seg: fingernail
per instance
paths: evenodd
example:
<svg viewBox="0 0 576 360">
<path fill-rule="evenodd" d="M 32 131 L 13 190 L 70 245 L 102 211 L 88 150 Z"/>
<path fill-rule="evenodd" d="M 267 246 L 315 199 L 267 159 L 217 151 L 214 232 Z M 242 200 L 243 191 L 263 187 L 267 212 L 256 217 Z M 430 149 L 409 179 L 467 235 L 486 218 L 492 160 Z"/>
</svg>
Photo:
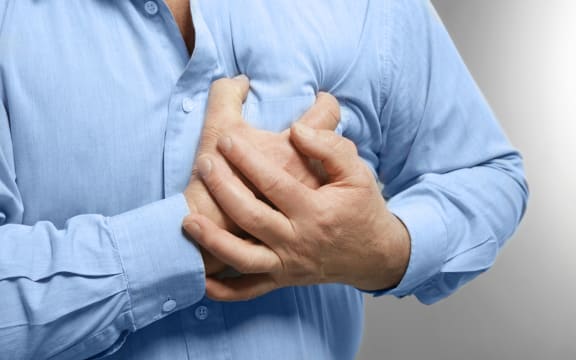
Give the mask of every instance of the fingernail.
<svg viewBox="0 0 576 360">
<path fill-rule="evenodd" d="M 199 158 L 197 164 L 198 170 L 201 176 L 203 177 L 207 177 L 210 173 L 212 169 L 212 161 L 206 158 Z"/>
<path fill-rule="evenodd" d="M 232 78 L 233 80 L 238 81 L 245 82 L 249 82 L 249 78 L 245 75 L 243 74 L 239 74 L 241 75 L 238 75 Z"/>
<path fill-rule="evenodd" d="M 231 150 L 232 146 L 232 141 L 230 137 L 229 136 L 225 136 L 218 139 L 218 145 L 221 151 L 225 153 L 229 152 Z"/>
<path fill-rule="evenodd" d="M 190 220 L 185 223 L 185 226 L 190 235 L 195 236 L 199 235 L 201 233 L 201 229 L 198 223 L 194 220 Z"/>
<path fill-rule="evenodd" d="M 297 124 L 294 124 L 294 129 L 297 133 L 299 135 L 302 137 L 308 138 L 312 138 L 313 137 L 315 133 L 313 129 L 305 125 L 299 123 L 295 123 Z"/>
</svg>

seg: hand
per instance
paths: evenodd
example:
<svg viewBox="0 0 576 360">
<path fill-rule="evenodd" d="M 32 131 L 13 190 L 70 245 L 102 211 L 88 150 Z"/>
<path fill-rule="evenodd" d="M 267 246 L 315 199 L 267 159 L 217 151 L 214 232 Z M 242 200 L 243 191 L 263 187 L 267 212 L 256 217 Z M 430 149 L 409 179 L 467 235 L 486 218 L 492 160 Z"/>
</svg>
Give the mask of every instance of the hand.
<svg viewBox="0 0 576 360">
<path fill-rule="evenodd" d="M 246 77 L 242 76 L 232 79 L 222 79 L 215 81 L 211 87 L 206 114 L 206 118 L 198 155 L 211 154 L 218 156 L 216 145 L 218 138 L 227 131 L 232 131 L 242 136 L 259 150 L 301 182 L 313 188 L 319 187 L 325 180 L 322 173 L 318 172 L 310 161 L 298 153 L 293 147 L 289 140 L 289 130 L 278 133 L 259 130 L 249 126 L 241 117 L 241 108 L 249 89 L 249 82 Z M 195 168 L 190 182 L 184 192 L 190 209 L 192 213 L 200 213 L 206 216 L 219 226 L 232 232 L 239 233 L 238 227 L 230 221 L 216 204 L 202 182 L 197 176 Z M 333 130 L 338 124 L 340 117 L 338 103 L 334 97 L 326 93 L 319 93 L 315 104 L 297 121 L 316 128 Z M 201 248 L 207 275 L 219 273 L 225 269 L 226 265 Z"/>
<path fill-rule="evenodd" d="M 224 160 L 212 155 L 203 155 L 197 162 L 203 180 L 222 209 L 241 227 L 259 241 L 241 238 L 220 228 L 209 219 L 199 214 L 191 214 L 184 222 L 185 229 L 197 239 L 198 243 L 223 262 L 228 264 L 244 275 L 237 278 L 207 278 L 207 295 L 218 300 L 243 300 L 258 296 L 280 287 L 339 282 L 367 290 L 377 290 L 393 287 L 399 283 L 407 267 L 410 250 L 409 235 L 403 224 L 389 211 L 371 172 L 357 154 L 356 148 L 352 142 L 327 130 L 315 130 L 297 123 L 292 128 L 291 139 L 296 148 L 308 157 L 322 161 L 330 182 L 314 190 L 305 186 L 260 152 L 241 136 L 233 132 L 219 140 L 218 147 L 227 160 L 275 205 L 275 209 L 259 199 L 236 177 Z"/>
</svg>

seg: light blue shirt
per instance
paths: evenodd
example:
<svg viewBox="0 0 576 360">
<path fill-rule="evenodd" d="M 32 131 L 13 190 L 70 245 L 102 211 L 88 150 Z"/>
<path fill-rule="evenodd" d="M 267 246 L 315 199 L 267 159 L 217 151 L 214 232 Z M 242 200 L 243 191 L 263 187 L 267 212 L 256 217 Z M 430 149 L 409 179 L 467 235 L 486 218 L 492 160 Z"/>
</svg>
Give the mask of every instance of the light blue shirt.
<svg viewBox="0 0 576 360">
<path fill-rule="evenodd" d="M 253 126 L 275 131 L 285 129 L 314 102 L 317 91 L 329 91 L 339 99 L 343 116 L 338 131 L 356 143 L 360 153 L 383 184 L 389 207 L 408 227 L 412 243 L 408 270 L 397 288 L 376 294 L 415 295 L 423 304 L 437 302 L 492 265 L 501 246 L 514 231 L 524 211 L 527 194 L 520 155 L 510 145 L 444 29 L 427 2 L 418 0 L 243 0 L 196 0 L 190 4 L 196 31 L 196 46 L 191 59 L 167 6 L 161 1 L 122 0 L 112 1 L 0 0 L 0 359 L 80 359 L 110 355 L 112 359 L 134 360 L 157 359 L 353 359 L 359 345 L 363 326 L 362 292 L 339 284 L 282 289 L 249 302 L 223 303 L 206 300 L 202 258 L 195 246 L 182 235 L 180 224 L 189 211 L 182 193 L 189 179 L 201 130 L 209 85 L 215 79 L 242 73 L 251 77 L 251 90 L 243 114 Z"/>
</svg>

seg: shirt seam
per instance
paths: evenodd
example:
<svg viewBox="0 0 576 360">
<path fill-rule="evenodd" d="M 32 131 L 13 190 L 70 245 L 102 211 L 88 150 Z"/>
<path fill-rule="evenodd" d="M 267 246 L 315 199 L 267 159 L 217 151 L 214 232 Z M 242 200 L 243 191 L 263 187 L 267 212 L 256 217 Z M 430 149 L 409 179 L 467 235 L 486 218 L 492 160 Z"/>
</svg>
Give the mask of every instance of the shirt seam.
<svg viewBox="0 0 576 360">
<path fill-rule="evenodd" d="M 4 32 L 4 25 L 6 21 L 5 21 L 11 5 L 12 3 L 11 1 L 7 1 L 4 8 L 4 11 L 1 17 L 0 18 L 0 41 L 2 37 L 2 36 Z"/>
<path fill-rule="evenodd" d="M 391 61 L 390 57 L 391 35 L 393 18 L 391 15 L 391 9 L 390 2 L 386 2 L 387 7 L 383 9 L 383 14 L 382 18 L 384 22 L 383 27 L 383 33 L 381 41 L 378 42 L 378 53 L 380 61 L 380 76 L 378 78 L 379 88 L 378 99 L 379 117 L 382 118 L 382 114 L 384 110 L 386 95 L 390 93 L 391 85 Z"/>
<path fill-rule="evenodd" d="M 94 339 L 96 339 L 109 330 L 111 326 L 114 326 L 114 323 L 112 323 L 78 343 L 63 349 L 59 349 L 52 353 L 48 355 L 47 360 L 56 360 L 61 355 L 71 351 L 74 352 L 81 344 L 88 343 Z M 89 360 L 95 357 L 93 356 L 98 356 L 101 352 L 90 356 Z M 130 313 L 130 311 L 125 311 L 120 314 L 120 318 L 124 313 Z M 114 346 L 114 344 L 121 338 L 117 338 L 114 343 L 109 346 Z M 119 333 L 122 335 L 122 332 Z M 107 349 L 103 350 L 106 351 Z"/>
<path fill-rule="evenodd" d="M 386 123 L 382 122 L 387 106 L 394 106 L 391 95 L 393 90 L 397 85 L 393 84 L 393 70 L 394 62 L 392 59 L 392 46 L 394 46 L 393 36 L 394 30 L 397 27 L 396 18 L 393 14 L 394 10 L 394 1 L 386 1 L 383 10 L 382 18 L 384 22 L 383 26 L 383 34 L 378 45 L 380 62 L 379 71 L 379 75 L 378 112 L 381 134 L 381 142 L 379 148 L 381 154 L 388 143 L 388 130 L 392 125 L 392 117 Z M 399 61 L 402 66 L 397 72 L 402 74 L 405 62 Z M 403 52 L 397 56 L 403 57 Z"/>
<path fill-rule="evenodd" d="M 113 229 L 110 225 L 110 218 L 106 218 L 107 227 L 109 231 L 112 242 L 112 245 L 115 250 L 120 264 L 122 269 L 122 273 L 126 286 L 126 292 L 128 300 L 130 311 L 130 319 L 132 323 L 132 330 L 136 331 L 137 329 L 134 311 L 134 303 L 131 294 L 131 289 L 129 277 L 127 272 L 125 264 L 119 249 L 119 243 L 116 235 Z"/>
</svg>

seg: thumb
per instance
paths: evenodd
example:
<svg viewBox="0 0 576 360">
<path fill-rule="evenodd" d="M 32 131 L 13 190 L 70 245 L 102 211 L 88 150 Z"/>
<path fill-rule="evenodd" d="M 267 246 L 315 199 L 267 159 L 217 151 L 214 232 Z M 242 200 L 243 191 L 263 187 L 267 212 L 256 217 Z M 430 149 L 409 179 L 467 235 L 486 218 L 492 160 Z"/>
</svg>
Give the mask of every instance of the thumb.
<svg viewBox="0 0 576 360">
<path fill-rule="evenodd" d="M 330 94 L 325 92 L 320 92 L 317 96 L 315 103 L 297 122 L 312 128 L 319 129 L 334 130 L 340 121 L 340 109 L 339 104 L 336 98 Z"/>
<path fill-rule="evenodd" d="M 218 123 L 225 123 L 231 121 L 241 121 L 242 105 L 247 96 L 249 88 L 249 79 L 244 75 L 240 75 L 233 78 L 222 78 L 213 82 L 210 89 L 206 113 L 207 121 L 210 125 Z"/>
<path fill-rule="evenodd" d="M 245 75 L 240 75 L 234 78 L 223 78 L 213 82 L 210 89 L 201 142 L 200 150 L 215 150 L 218 137 L 220 137 L 226 129 L 243 124 L 242 111 L 242 106 L 247 96 L 249 88 L 249 80 Z"/>
<path fill-rule="evenodd" d="M 354 174 L 358 164 L 358 154 L 357 149 L 353 142 L 343 137 L 338 135 L 331 130 L 319 130 L 313 129 L 301 123 L 295 123 L 291 128 L 290 135 L 293 143 L 297 149 L 306 156 L 321 161 L 328 176 L 331 182 L 342 180 Z"/>
</svg>

